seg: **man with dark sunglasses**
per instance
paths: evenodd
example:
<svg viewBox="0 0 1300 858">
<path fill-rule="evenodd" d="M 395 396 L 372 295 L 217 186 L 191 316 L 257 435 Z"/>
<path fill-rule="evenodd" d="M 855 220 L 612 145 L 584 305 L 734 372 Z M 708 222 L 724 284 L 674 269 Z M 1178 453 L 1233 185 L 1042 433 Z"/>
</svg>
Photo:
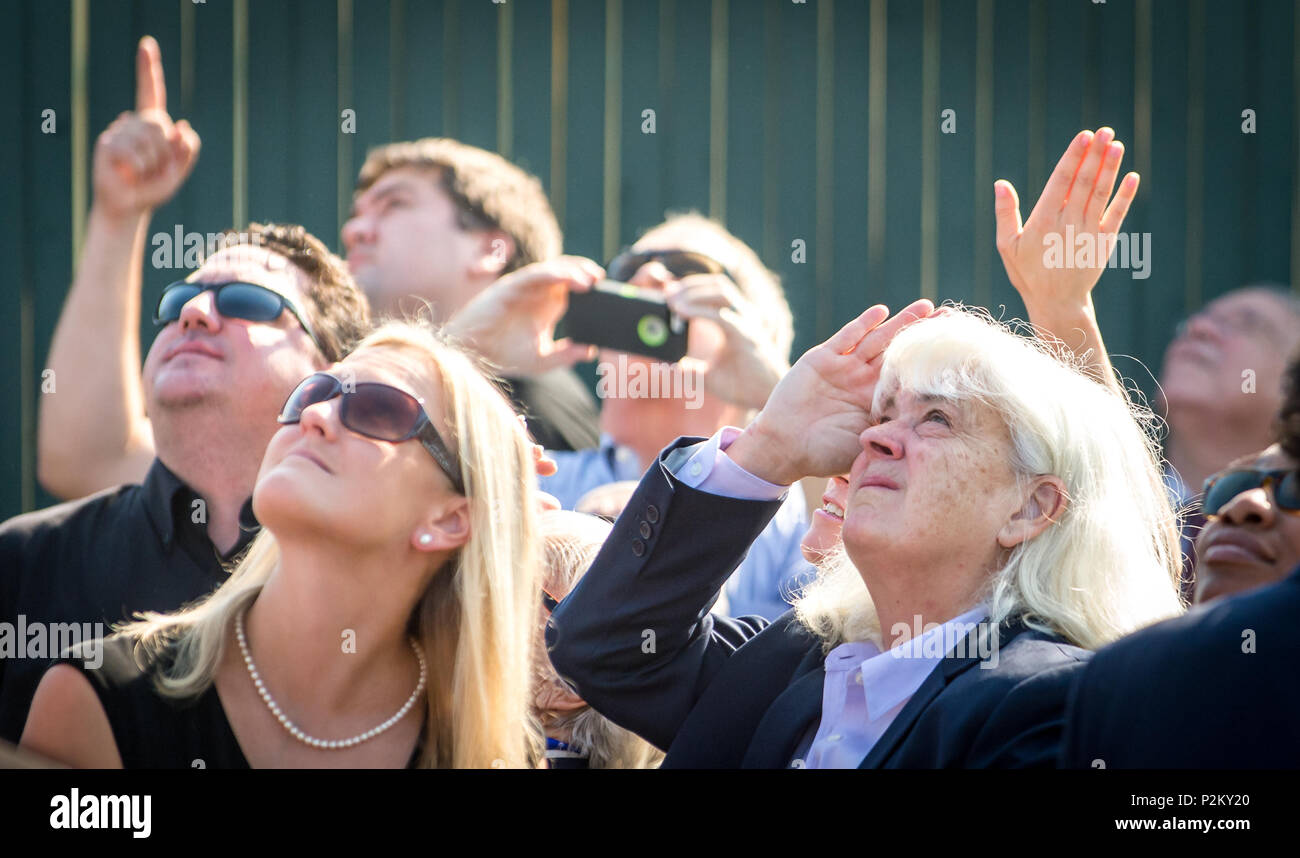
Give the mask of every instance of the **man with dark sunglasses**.
<svg viewBox="0 0 1300 858">
<path fill-rule="evenodd" d="M 696 398 L 685 396 L 688 384 L 638 393 L 631 385 L 611 384 L 608 389 L 628 393 L 602 397 L 600 446 L 596 449 L 553 453 L 558 471 L 539 483 L 568 509 L 586 508 L 586 496 L 637 481 L 664 447 L 681 435 L 709 437 L 724 427 L 745 425 L 785 372 L 793 334 L 791 313 L 777 280 L 750 248 L 718 223 L 697 215 L 678 215 L 647 231 L 630 249 L 611 260 L 607 271 L 586 258 L 564 257 L 506 275 L 452 319 L 448 330 L 501 366 L 527 368 L 588 346 L 554 339 L 556 325 L 568 307 L 568 292 L 589 289 L 604 276 L 666 293 L 670 308 L 690 321 L 688 355 L 672 367 L 638 356 L 600 350 L 598 372 L 669 372 L 702 388 Z M 727 611 L 734 615 L 751 614 L 773 619 L 788 610 L 788 597 L 815 572 L 798 547 L 809 518 L 802 489 L 797 483 L 725 588 Z M 659 523 L 649 514 L 643 526 L 651 534 Z"/>
<path fill-rule="evenodd" d="M 1239 460 L 1207 481 L 1202 502 L 1208 523 L 1197 542 L 1197 605 L 1185 616 L 1142 630 L 1098 651 L 1072 690 L 1060 763 L 1071 768 L 1300 768 L 1300 673 L 1295 662 L 1300 649 L 1300 451 L 1300 355 L 1294 355 L 1284 372 L 1282 406 L 1274 426 L 1280 442 L 1247 459 Z"/>
<path fill-rule="evenodd" d="M 1196 540 L 1196 555 L 1194 603 L 1201 604 L 1282 580 L 1300 561 L 1300 461 L 1278 443 L 1255 454 L 1236 460 L 1206 482 L 1201 497 L 1201 512 L 1205 522 Z"/>
<path fill-rule="evenodd" d="M 240 241 L 212 255 L 189 278 L 165 289 L 154 311 L 159 327 L 141 371 L 137 350 L 127 349 L 110 374 L 93 363 L 110 363 L 99 342 L 78 343 L 71 335 L 92 318 L 91 329 L 132 334 L 123 338 L 134 345 L 145 237 L 152 208 L 175 192 L 188 170 L 180 160 L 183 138 L 163 110 L 162 77 L 156 43 L 147 38 L 140 44 L 138 112 L 121 117 L 100 137 L 94 164 L 95 195 L 83 255 L 54 347 L 71 359 L 56 363 L 56 391 L 45 395 L 42 410 L 61 409 L 64 433 L 41 433 L 42 454 L 110 445 L 115 465 L 94 477 L 116 487 L 84 499 L 16 517 L 0 526 L 0 623 L 33 635 L 18 652 L 0 647 L 0 738 L 15 742 L 46 660 L 68 641 L 55 639 L 54 629 L 83 624 L 102 630 L 141 611 L 168 611 L 207 594 L 226 579 L 226 566 L 247 546 L 258 528 L 248 503 L 260 464 L 286 397 L 303 378 L 341 358 L 369 325 L 368 304 L 342 262 L 301 226 L 252 224 Z M 103 383 L 129 399 L 130 430 L 124 438 L 119 427 L 85 404 L 101 399 Z"/>
</svg>

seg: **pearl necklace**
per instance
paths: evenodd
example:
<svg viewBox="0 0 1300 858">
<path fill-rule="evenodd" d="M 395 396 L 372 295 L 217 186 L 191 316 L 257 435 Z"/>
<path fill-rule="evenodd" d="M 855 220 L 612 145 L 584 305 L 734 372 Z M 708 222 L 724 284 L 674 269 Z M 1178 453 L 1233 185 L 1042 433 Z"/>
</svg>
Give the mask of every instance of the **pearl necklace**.
<svg viewBox="0 0 1300 858">
<path fill-rule="evenodd" d="M 420 674 L 417 686 L 410 697 L 394 715 L 376 727 L 350 738 L 337 740 L 324 740 L 315 738 L 305 733 L 285 715 L 265 687 L 251 657 L 244 630 L 244 618 L 245 610 L 236 616 L 236 634 L 243 658 L 258 693 L 282 726 L 296 739 L 315 748 L 328 750 L 349 748 L 382 734 L 401 720 L 413 707 L 426 686 L 427 668 L 423 653 L 415 640 L 411 638 L 410 643 L 419 663 Z"/>
</svg>

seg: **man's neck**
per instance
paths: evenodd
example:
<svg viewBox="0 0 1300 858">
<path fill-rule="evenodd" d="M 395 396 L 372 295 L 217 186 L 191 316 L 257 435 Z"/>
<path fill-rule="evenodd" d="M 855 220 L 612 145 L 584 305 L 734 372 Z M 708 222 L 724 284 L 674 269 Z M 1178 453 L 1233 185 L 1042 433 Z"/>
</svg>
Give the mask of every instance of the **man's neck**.
<svg viewBox="0 0 1300 858">
<path fill-rule="evenodd" d="M 1169 419 L 1170 433 L 1166 446 L 1166 457 L 1190 493 L 1198 492 L 1205 479 L 1222 469 L 1231 461 L 1263 449 L 1272 443 L 1268 424 L 1252 426 L 1224 419 L 1221 414 L 1186 411 L 1176 412 L 1171 411 Z"/>
<path fill-rule="evenodd" d="M 186 414 L 184 419 L 154 420 L 155 446 L 159 460 L 203 500 L 203 508 L 192 510 L 192 521 L 206 524 L 207 535 L 219 553 L 225 555 L 236 545 L 240 537 L 239 512 L 252 493 L 261 460 L 270 437 L 266 431 L 239 433 L 239 427 L 197 414 Z"/>
</svg>

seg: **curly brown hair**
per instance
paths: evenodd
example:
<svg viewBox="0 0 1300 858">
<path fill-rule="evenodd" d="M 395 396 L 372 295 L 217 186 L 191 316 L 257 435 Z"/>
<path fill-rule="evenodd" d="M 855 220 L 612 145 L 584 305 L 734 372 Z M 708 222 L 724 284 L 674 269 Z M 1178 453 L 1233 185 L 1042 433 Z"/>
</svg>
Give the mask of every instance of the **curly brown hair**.
<svg viewBox="0 0 1300 858">
<path fill-rule="evenodd" d="M 305 274 L 310 284 L 304 294 L 308 305 L 302 308 L 307 315 L 323 355 L 329 363 L 339 361 L 369 332 L 371 325 L 369 302 L 353 278 L 345 262 L 330 251 L 328 247 L 301 225 L 252 222 L 244 233 L 229 229 L 223 235 L 227 246 L 239 243 L 265 248 L 283 257 Z"/>
<path fill-rule="evenodd" d="M 449 138 L 424 138 L 414 141 L 392 143 L 371 150 L 359 174 L 353 195 L 360 195 L 389 170 L 406 167 L 428 170 L 455 205 L 459 227 L 466 230 L 501 230 L 513 240 L 514 250 L 502 273 L 559 255 L 562 248 L 562 233 L 541 183 L 538 179 L 499 155 Z"/>
</svg>

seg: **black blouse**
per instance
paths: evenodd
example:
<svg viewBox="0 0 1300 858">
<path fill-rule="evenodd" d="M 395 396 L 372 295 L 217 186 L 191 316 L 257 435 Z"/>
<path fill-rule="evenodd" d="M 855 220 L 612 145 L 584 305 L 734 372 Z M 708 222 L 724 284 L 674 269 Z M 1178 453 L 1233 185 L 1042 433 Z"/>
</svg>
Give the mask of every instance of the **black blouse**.
<svg viewBox="0 0 1300 858">
<path fill-rule="evenodd" d="M 81 670 L 90 681 L 107 716 L 125 769 L 200 768 L 223 769 L 246 769 L 250 768 L 230 725 L 214 684 L 196 698 L 180 699 L 161 696 L 154 683 L 154 678 L 165 665 L 161 656 L 151 659 L 128 638 L 114 635 L 103 640 L 103 661 L 97 668 L 89 667 L 78 657 L 65 656 L 57 660 Z M 422 749 L 421 740 L 406 767 L 417 767 Z"/>
</svg>

